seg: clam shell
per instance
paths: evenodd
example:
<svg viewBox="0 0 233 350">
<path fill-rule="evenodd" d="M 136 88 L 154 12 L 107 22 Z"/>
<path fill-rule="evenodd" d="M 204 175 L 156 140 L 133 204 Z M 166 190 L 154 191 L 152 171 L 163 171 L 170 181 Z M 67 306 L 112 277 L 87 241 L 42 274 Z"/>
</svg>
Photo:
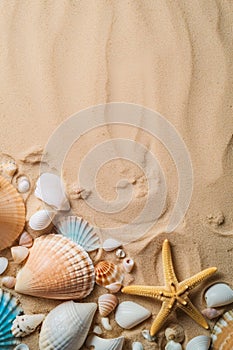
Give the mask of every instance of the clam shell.
<svg viewBox="0 0 233 350">
<path fill-rule="evenodd" d="M 12 350 L 16 345 L 20 343 L 20 341 L 14 337 L 14 336 L 11 332 L 11 330 L 12 324 L 16 317 L 18 315 L 23 312 L 23 311 L 19 305 L 19 303 L 17 299 L 9 293 L 0 289 L 0 349 L 6 350 Z"/>
<path fill-rule="evenodd" d="M 108 316 L 116 307 L 118 304 L 118 299 L 115 295 L 111 294 L 102 294 L 98 299 L 98 305 L 99 311 L 101 316 L 104 317 Z"/>
<path fill-rule="evenodd" d="M 0 275 L 4 273 L 6 270 L 8 266 L 8 259 L 4 257 L 0 257 Z"/>
<path fill-rule="evenodd" d="M 67 211 L 70 209 L 70 205 L 65 193 L 65 191 L 63 183 L 59 176 L 49 173 L 45 173 L 41 175 L 36 184 L 36 188 L 35 193 L 36 197 L 40 199 L 51 206 L 57 210 Z"/>
<path fill-rule="evenodd" d="M 123 280 L 123 275 L 122 271 L 120 267 L 111 262 L 105 261 L 100 261 L 95 267 L 96 283 L 101 286 L 106 286 L 116 282 L 120 282 L 120 284 Z"/>
<path fill-rule="evenodd" d="M 184 330 L 182 326 L 178 324 L 170 324 L 165 330 L 165 336 L 167 341 L 168 341 L 172 340 L 176 342 L 181 343 L 184 341 L 185 337 L 185 335 Z"/>
<path fill-rule="evenodd" d="M 132 346 L 132 350 L 144 350 L 144 348 L 141 342 L 133 342 Z"/>
<path fill-rule="evenodd" d="M 215 325 L 212 332 L 211 336 L 212 340 L 212 345 L 211 349 L 214 350 L 232 350 L 233 348 L 233 310 L 229 310 L 231 311 L 226 312 L 218 321 Z"/>
<path fill-rule="evenodd" d="M 46 228 L 51 224 L 55 214 L 53 211 L 44 210 L 40 210 L 31 216 L 31 217 L 29 221 L 29 225 L 33 230 L 38 231 L 42 230 Z"/>
<path fill-rule="evenodd" d="M 17 188 L 20 193 L 27 193 L 25 192 L 29 191 L 30 187 L 30 182 L 27 177 L 23 176 L 21 177 L 19 177 L 17 181 Z"/>
<path fill-rule="evenodd" d="M 22 343 L 18 345 L 13 349 L 16 350 L 30 350 L 28 346 L 29 345 L 27 345 L 23 343 Z"/>
<path fill-rule="evenodd" d="M 30 334 L 35 331 L 37 327 L 41 324 L 45 317 L 45 315 L 43 314 L 36 314 L 32 315 L 28 315 L 16 316 L 16 318 L 13 322 L 11 330 L 13 335 L 16 337 L 24 337 Z"/>
<path fill-rule="evenodd" d="M 88 222 L 81 218 L 74 216 L 66 216 L 68 217 L 63 217 L 61 220 L 56 223 L 57 232 L 69 238 L 76 243 L 83 247 L 87 252 L 93 251 L 99 248 L 100 248 L 100 242 L 99 238 L 95 232 L 94 233 L 94 229 Z"/>
<path fill-rule="evenodd" d="M 172 340 L 171 340 L 166 344 L 165 349 L 166 350 L 182 350 L 182 348 L 181 344 Z"/>
<path fill-rule="evenodd" d="M 94 349 L 97 350 L 122 350 L 123 348 L 124 341 L 124 337 L 115 338 L 111 339 L 104 339 L 99 337 L 95 335 L 90 335 L 87 340 L 86 342 L 86 346 L 89 348 L 94 346 Z"/>
<path fill-rule="evenodd" d="M 192 339 L 188 342 L 186 346 L 186 350 L 208 350 L 210 346 L 211 338 L 209 336 L 201 335 Z"/>
<path fill-rule="evenodd" d="M 134 260 L 130 258 L 125 258 L 123 261 L 123 267 L 126 272 L 129 273 L 131 272 L 134 266 Z"/>
<path fill-rule="evenodd" d="M 90 258 L 83 248 L 67 238 L 60 235 L 52 234 L 36 237 L 28 258 L 25 264 L 17 274 L 15 290 L 20 293 L 40 297 L 52 299 L 81 299 L 90 294 L 94 287 L 95 280 L 94 267 Z"/>
<path fill-rule="evenodd" d="M 108 252 L 112 251 L 122 246 L 122 243 L 114 239 L 110 238 L 106 240 L 105 240 L 103 244 L 103 249 Z"/>
<path fill-rule="evenodd" d="M 108 289 L 109 292 L 112 293 L 116 293 L 121 289 L 122 285 L 120 282 L 116 282 L 112 283 L 110 285 L 106 285 L 105 288 Z"/>
<path fill-rule="evenodd" d="M 40 335 L 39 342 L 39 350 L 48 350 L 52 349 L 61 350 L 79 350 L 82 346 L 85 340 L 91 325 L 97 306 L 95 303 L 76 303 L 72 301 L 68 301 L 59 305 L 50 312 L 43 323 Z"/>
<path fill-rule="evenodd" d="M 29 249 L 27 247 L 19 246 L 15 246 L 11 248 L 11 252 L 14 262 L 18 263 L 18 264 L 24 261 L 27 257 L 29 253 Z"/>
<path fill-rule="evenodd" d="M 208 307 L 216 307 L 225 305 L 229 304 L 233 302 L 233 290 L 227 284 L 223 283 L 218 283 L 213 285 L 209 288 L 207 290 L 205 293 L 205 298 L 207 306 Z"/>
<path fill-rule="evenodd" d="M 0 176 L 0 234 L 1 232 L 0 241 L 0 250 L 4 249 L 12 245 L 22 231 L 24 227 L 25 223 L 25 207 L 22 199 L 16 190 L 7 180 Z"/>
<path fill-rule="evenodd" d="M 11 289 L 9 288 L 14 288 L 16 282 L 16 278 L 11 276 L 7 276 L 3 277 L 1 281 L 3 287 L 4 285 L 5 287 Z"/>
<path fill-rule="evenodd" d="M 126 301 L 119 304 L 116 310 L 115 317 L 117 324 L 121 327 L 125 329 L 130 329 L 134 327 L 142 322 L 151 316 L 151 312 L 137 303 L 129 301 Z"/>
<path fill-rule="evenodd" d="M 19 240 L 19 244 L 20 246 L 24 246 L 28 248 L 30 248 L 33 244 L 33 239 L 32 237 L 28 232 L 24 231 L 21 235 Z"/>
<path fill-rule="evenodd" d="M 210 320 L 214 319 L 218 317 L 224 313 L 224 310 L 218 310 L 214 308 L 207 308 L 203 310 L 202 309 L 202 314 Z"/>
</svg>

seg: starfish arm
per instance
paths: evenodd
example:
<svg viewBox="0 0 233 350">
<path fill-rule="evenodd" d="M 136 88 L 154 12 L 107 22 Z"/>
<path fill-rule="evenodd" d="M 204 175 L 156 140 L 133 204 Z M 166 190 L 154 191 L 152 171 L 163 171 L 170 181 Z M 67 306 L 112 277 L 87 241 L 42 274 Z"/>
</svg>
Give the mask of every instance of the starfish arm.
<svg viewBox="0 0 233 350">
<path fill-rule="evenodd" d="M 122 289 L 121 291 L 124 293 L 128 294 L 137 295 L 154 298 L 161 301 L 162 300 L 163 302 L 163 293 L 166 293 L 165 289 L 162 287 L 145 286 L 139 285 L 130 285 L 132 286 L 127 286 Z"/>
<path fill-rule="evenodd" d="M 171 312 L 173 308 L 174 303 L 174 299 L 170 299 L 163 302 L 162 306 L 158 314 L 152 324 L 150 331 L 150 335 L 153 336 L 159 331 L 164 324 L 167 318 Z"/>
<path fill-rule="evenodd" d="M 197 323 L 201 326 L 206 329 L 210 329 L 209 328 L 208 324 L 203 316 L 196 308 L 191 302 L 189 299 L 189 298 L 186 299 L 186 303 L 185 305 L 178 303 L 177 306 L 182 310 Z"/>
<path fill-rule="evenodd" d="M 211 276 L 213 274 L 217 271 L 217 269 L 216 267 L 212 267 L 204 270 L 189 278 L 179 283 L 178 290 L 179 288 L 180 292 L 179 294 L 181 294 L 186 290 L 190 290 L 194 288 L 204 280 Z"/>
<path fill-rule="evenodd" d="M 166 287 L 171 287 L 169 286 L 174 285 L 178 284 L 177 278 L 175 274 L 172 259 L 171 250 L 170 245 L 168 240 L 166 239 L 163 244 L 162 251 L 162 256 L 164 273 L 165 283 Z"/>
</svg>

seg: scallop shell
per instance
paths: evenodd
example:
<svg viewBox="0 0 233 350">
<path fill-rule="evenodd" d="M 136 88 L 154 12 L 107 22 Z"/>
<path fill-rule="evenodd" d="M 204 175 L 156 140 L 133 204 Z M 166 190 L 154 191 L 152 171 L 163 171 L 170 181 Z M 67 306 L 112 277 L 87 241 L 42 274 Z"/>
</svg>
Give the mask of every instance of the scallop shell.
<svg viewBox="0 0 233 350">
<path fill-rule="evenodd" d="M 171 340 L 166 344 L 165 349 L 166 350 L 182 350 L 182 348 L 181 344 L 172 340 Z"/>
<path fill-rule="evenodd" d="M 0 175 L 1 175 L 7 179 L 9 181 L 11 181 L 18 168 L 16 163 L 14 159 L 8 155 L 2 153 L 0 156 Z"/>
<path fill-rule="evenodd" d="M 95 267 L 96 283 L 101 286 L 106 286 L 116 282 L 122 282 L 124 277 L 120 267 L 111 262 L 105 261 L 100 261 Z"/>
<path fill-rule="evenodd" d="M 33 239 L 32 237 L 28 232 L 24 231 L 21 235 L 19 240 L 19 244 L 20 246 L 24 246 L 28 248 L 30 248 L 33 244 Z"/>
<path fill-rule="evenodd" d="M 19 264 L 24 261 L 27 257 L 29 253 L 29 249 L 27 247 L 19 246 L 15 246 L 11 248 L 11 252 L 14 262 L 18 263 Z"/>
<path fill-rule="evenodd" d="M 95 303 L 76 303 L 72 301 L 68 301 L 59 305 L 50 312 L 43 323 L 40 335 L 39 342 L 39 350 L 48 350 L 52 349 L 61 350 L 79 350 L 82 346 L 85 340 L 91 325 L 97 306 Z"/>
<path fill-rule="evenodd" d="M 192 339 L 188 342 L 186 346 L 186 350 L 208 350 L 210 346 L 211 338 L 209 336 L 201 335 Z M 219 348 L 218 350 L 220 350 Z"/>
<path fill-rule="evenodd" d="M 132 350 L 144 350 L 144 348 L 141 342 L 133 342 L 132 346 Z"/>
<path fill-rule="evenodd" d="M 0 275 L 2 275 L 6 270 L 8 266 L 8 259 L 4 257 L 0 257 Z"/>
<path fill-rule="evenodd" d="M 122 246 L 122 243 L 114 239 L 110 238 L 106 240 L 105 240 L 103 244 L 103 249 L 108 252 L 112 251 Z"/>
<path fill-rule="evenodd" d="M 122 350 L 123 348 L 124 341 L 124 337 L 115 338 L 111 339 L 104 339 L 99 337 L 95 335 L 90 335 L 87 340 L 86 342 L 86 346 L 89 348 L 94 346 L 94 349 L 97 350 Z"/>
<path fill-rule="evenodd" d="M 16 345 L 20 343 L 20 341 L 14 337 L 14 336 L 11 332 L 11 330 L 12 324 L 17 315 L 18 315 L 23 312 L 23 311 L 19 305 L 19 303 L 17 299 L 9 293 L 0 289 L 0 349 L 7 350 L 5 349 L 9 350 L 13 349 Z"/>
<path fill-rule="evenodd" d="M 0 239 L 0 250 L 4 249 L 12 245 L 22 231 L 24 227 L 25 223 L 25 207 L 22 199 L 16 190 L 7 180 L 0 176 L 0 230 L 1 234 Z"/>
<path fill-rule="evenodd" d="M 223 283 L 218 283 L 213 285 L 209 288 L 207 290 L 205 293 L 205 298 L 207 306 L 208 307 L 216 307 L 225 305 L 229 304 L 233 302 L 233 290 L 227 284 Z"/>
<path fill-rule="evenodd" d="M 6 276 L 4 277 L 3 277 L 1 281 L 3 287 L 4 285 L 7 288 L 14 288 L 16 282 L 16 278 L 11 276 Z"/>
<path fill-rule="evenodd" d="M 118 304 L 118 299 L 115 295 L 111 294 L 102 294 L 98 299 L 98 303 L 99 311 L 101 316 L 104 317 L 108 316 L 116 307 Z"/>
<path fill-rule="evenodd" d="M 100 248 L 100 243 L 99 238 L 95 232 L 94 233 L 94 229 L 88 222 L 81 218 L 74 216 L 69 216 L 62 218 L 58 223 L 57 221 L 56 226 L 58 233 L 59 233 L 70 239 L 84 248 L 84 250 L 89 251 L 87 252 L 93 251 L 99 248 Z"/>
<path fill-rule="evenodd" d="M 31 216 L 31 217 L 29 221 L 29 225 L 33 230 L 38 231 L 42 230 L 46 228 L 51 224 L 55 214 L 53 211 L 44 210 L 40 210 Z"/>
<path fill-rule="evenodd" d="M 182 326 L 178 324 L 170 324 L 165 330 L 165 336 L 167 341 L 168 341 L 172 340 L 176 342 L 181 343 L 184 341 L 185 337 L 185 335 L 184 330 Z"/>
<path fill-rule="evenodd" d="M 32 315 L 27 315 L 17 316 L 12 325 L 12 326 L 11 330 L 13 335 L 16 337 L 24 337 L 30 334 L 35 331 L 38 326 L 42 323 L 45 317 L 45 315 L 43 314 L 36 314 Z"/>
<path fill-rule="evenodd" d="M 94 267 L 90 258 L 83 248 L 62 235 L 50 234 L 36 238 L 32 247 L 28 258 L 25 264 L 17 274 L 15 290 L 20 293 L 40 297 L 52 299 L 81 299 L 90 294 L 94 287 L 95 280 Z"/>
<path fill-rule="evenodd" d="M 123 267 L 126 272 L 129 273 L 131 272 L 134 266 L 134 260 L 129 258 L 125 258 L 123 261 Z"/>
<path fill-rule="evenodd" d="M 233 348 L 233 310 L 229 310 L 231 311 L 226 312 L 218 321 L 215 325 L 212 332 L 211 336 L 212 340 L 212 345 L 211 349 L 214 350 L 232 350 Z"/>
<path fill-rule="evenodd" d="M 151 312 L 149 310 L 134 302 L 128 301 L 126 301 L 119 304 L 116 310 L 115 317 L 117 324 L 121 327 L 125 329 L 130 329 L 134 327 L 142 322 L 151 316 Z"/>
<path fill-rule="evenodd" d="M 64 185 L 60 177 L 54 174 L 49 173 L 45 173 L 40 176 L 41 177 L 37 180 L 35 193 L 36 197 L 40 199 L 54 208 L 58 210 L 67 211 L 70 209 L 70 205 L 65 193 Z"/>
<path fill-rule="evenodd" d="M 30 182 L 27 177 L 23 176 L 22 176 L 18 178 L 17 182 L 17 186 L 18 192 L 23 193 L 27 193 L 25 192 L 29 191 L 30 187 Z"/>
</svg>

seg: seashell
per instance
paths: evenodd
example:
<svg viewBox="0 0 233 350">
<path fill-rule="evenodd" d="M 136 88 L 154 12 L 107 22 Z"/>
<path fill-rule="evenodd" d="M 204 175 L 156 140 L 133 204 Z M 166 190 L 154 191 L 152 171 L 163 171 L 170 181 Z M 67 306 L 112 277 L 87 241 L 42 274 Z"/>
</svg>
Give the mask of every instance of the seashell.
<svg viewBox="0 0 233 350">
<path fill-rule="evenodd" d="M 202 309 L 202 314 L 210 320 L 214 319 L 218 317 L 223 314 L 224 310 L 218 310 L 214 308 L 207 308 L 203 310 Z"/>
<path fill-rule="evenodd" d="M 28 315 L 16 316 L 16 318 L 13 322 L 11 330 L 13 335 L 16 337 L 24 337 L 30 334 L 35 331 L 38 326 L 42 323 L 45 317 L 45 315 L 43 314 L 36 314 L 32 315 Z"/>
<path fill-rule="evenodd" d="M 103 326 L 105 330 L 110 331 L 112 330 L 112 326 L 110 324 L 109 318 L 107 317 L 102 317 L 101 320 L 102 326 Z"/>
<path fill-rule="evenodd" d="M 25 223 L 25 208 L 24 203 L 22 199 L 16 190 L 7 180 L 0 176 L 0 230 L 1 234 L 0 239 L 0 251 L 12 245 L 22 231 L 24 227 Z"/>
<path fill-rule="evenodd" d="M 134 327 L 142 322 L 151 316 L 151 312 L 137 303 L 129 301 L 126 301 L 119 304 L 116 310 L 115 317 L 117 324 L 121 327 L 125 329 L 130 329 Z"/>
<path fill-rule="evenodd" d="M 173 340 L 178 343 L 182 343 L 184 341 L 185 337 L 185 335 L 184 330 L 182 326 L 178 324 L 172 324 L 170 325 L 165 330 L 165 336 L 167 341 Z"/>
<path fill-rule="evenodd" d="M 90 335 L 87 339 L 86 344 L 85 344 L 88 348 L 93 347 L 94 347 L 95 350 L 122 350 L 123 348 L 124 341 L 124 337 L 115 338 L 111 339 L 104 339 L 99 337 L 95 335 Z"/>
<path fill-rule="evenodd" d="M 23 176 L 22 176 L 18 178 L 17 182 L 17 186 L 18 192 L 23 193 L 27 193 L 25 192 L 29 191 L 30 187 L 30 182 L 27 177 Z"/>
<path fill-rule="evenodd" d="M 30 350 L 28 346 L 26 344 L 22 343 L 18 345 L 13 349 L 16 350 Z"/>
<path fill-rule="evenodd" d="M 24 246 L 28 248 L 30 248 L 33 244 L 33 239 L 32 237 L 28 232 L 24 231 L 21 235 L 19 240 L 19 244 L 20 246 Z"/>
<path fill-rule="evenodd" d="M 213 285 L 209 288 L 207 290 L 205 293 L 205 300 L 208 308 L 209 307 L 216 307 L 225 305 L 229 304 L 233 302 L 233 290 L 227 284 L 223 283 L 218 283 Z"/>
<path fill-rule="evenodd" d="M 144 348 L 141 342 L 133 342 L 132 346 L 132 350 L 144 350 Z"/>
<path fill-rule="evenodd" d="M 16 278 L 11 276 L 6 276 L 4 277 L 3 277 L 1 281 L 2 285 L 9 289 L 14 288 L 16 282 Z"/>
<path fill-rule="evenodd" d="M 147 341 L 151 342 L 155 342 L 156 340 L 156 336 L 152 336 L 150 335 L 150 331 L 148 330 L 144 330 L 142 331 L 142 335 Z"/>
<path fill-rule="evenodd" d="M 8 155 L 6 154 L 1 154 L 0 157 L 0 175 L 4 177 L 9 181 L 11 181 L 18 168 L 16 163 L 14 159 Z"/>
<path fill-rule="evenodd" d="M 111 284 L 104 287 L 107 289 L 109 289 L 107 290 L 111 293 L 116 293 L 121 289 L 122 285 L 120 282 L 116 282 Z"/>
<path fill-rule="evenodd" d="M 29 221 L 29 225 L 33 230 L 38 231 L 42 230 L 46 228 L 51 224 L 55 214 L 53 211 L 44 210 L 40 210 L 31 216 L 31 217 Z"/>
<path fill-rule="evenodd" d="M 48 350 L 52 349 L 61 350 L 79 350 L 82 346 L 85 340 L 91 325 L 97 306 L 95 303 L 76 303 L 72 301 L 68 301 L 61 304 L 56 307 L 51 311 L 50 311 L 42 325 L 39 341 L 39 350 Z"/>
<path fill-rule="evenodd" d="M 121 245 L 122 247 L 122 243 L 114 239 L 110 238 L 106 240 L 105 240 L 103 244 L 103 249 L 108 252 L 112 251 L 120 247 Z"/>
<path fill-rule="evenodd" d="M 123 259 L 121 258 L 125 258 L 126 254 L 123 249 L 117 249 L 116 254 L 117 257 Z"/>
<path fill-rule="evenodd" d="M 8 266 L 8 259 L 4 257 L 0 257 L 0 275 L 2 275 L 6 270 Z"/>
<path fill-rule="evenodd" d="M 19 264 L 25 260 L 29 254 L 29 249 L 27 247 L 19 246 L 15 246 L 11 248 L 11 252 L 14 262 Z"/>
<path fill-rule="evenodd" d="M 0 349 L 6 350 L 12 350 L 16 345 L 20 343 L 20 341 L 14 337 L 14 336 L 11 332 L 12 323 L 16 317 L 17 316 L 21 313 L 23 312 L 23 311 L 19 305 L 18 301 L 14 296 L 7 292 L 0 289 Z"/>
<path fill-rule="evenodd" d="M 38 180 L 37 180 L 35 193 L 36 197 L 40 199 L 51 206 L 57 210 L 67 211 L 70 209 L 70 205 L 65 193 L 64 185 L 60 177 L 54 174 L 49 173 L 45 173 L 40 176 Z"/>
<path fill-rule="evenodd" d="M 96 335 L 101 335 L 103 332 L 101 328 L 99 327 L 101 326 L 95 325 L 93 329 L 93 333 L 98 334 Z"/>
<path fill-rule="evenodd" d="M 94 267 L 90 258 L 83 248 L 62 235 L 50 234 L 36 238 L 32 247 L 28 258 L 25 264 L 17 274 L 15 290 L 20 293 L 40 297 L 52 299 L 81 299 L 90 294 L 94 287 L 95 280 Z"/>
<path fill-rule="evenodd" d="M 182 347 L 180 343 L 173 341 L 175 340 L 172 340 L 168 341 L 168 342 L 165 347 L 165 350 L 182 350 Z"/>
<path fill-rule="evenodd" d="M 212 332 L 211 336 L 212 340 L 212 350 L 231 350 L 233 347 L 233 310 L 229 310 L 231 311 L 226 312 L 218 321 L 215 325 Z"/>
<path fill-rule="evenodd" d="M 120 282 L 120 284 L 123 280 L 123 275 L 120 267 L 111 262 L 105 261 L 100 261 L 95 267 L 96 283 L 101 286 L 106 286 L 116 282 Z"/>
<path fill-rule="evenodd" d="M 111 294 L 102 294 L 98 299 L 98 303 L 99 311 L 101 316 L 104 317 L 108 316 L 116 307 L 118 304 L 118 299 L 115 295 Z"/>
<path fill-rule="evenodd" d="M 66 216 L 68 217 L 63 217 L 60 221 L 56 223 L 57 232 L 67 237 L 76 243 L 83 247 L 83 249 L 89 252 L 97 249 L 100 248 L 100 243 L 99 238 L 95 232 L 93 232 L 94 228 L 86 221 L 81 218 L 74 216 Z"/>
<path fill-rule="evenodd" d="M 186 346 L 186 350 L 208 350 L 210 345 L 211 339 L 209 336 L 201 335 L 192 339 L 188 342 Z"/>
<path fill-rule="evenodd" d="M 126 257 L 123 261 L 123 267 L 126 272 L 129 273 L 131 272 L 134 266 L 134 263 L 133 259 L 127 258 Z"/>
</svg>

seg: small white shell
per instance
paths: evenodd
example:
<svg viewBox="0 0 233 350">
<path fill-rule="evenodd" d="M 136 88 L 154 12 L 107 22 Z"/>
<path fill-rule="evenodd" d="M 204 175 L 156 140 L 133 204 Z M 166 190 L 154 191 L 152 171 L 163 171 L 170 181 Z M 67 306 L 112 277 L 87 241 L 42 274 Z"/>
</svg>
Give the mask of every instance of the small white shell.
<svg viewBox="0 0 233 350">
<path fill-rule="evenodd" d="M 30 334 L 35 331 L 37 327 L 41 324 L 45 317 L 45 315 L 43 314 L 35 314 L 33 315 L 28 315 L 16 316 L 16 318 L 13 323 L 12 326 L 11 330 L 13 335 L 16 337 L 24 337 Z"/>
<path fill-rule="evenodd" d="M 192 339 L 187 343 L 186 350 L 208 350 L 210 345 L 211 339 L 209 336 L 200 335 Z"/>
<path fill-rule="evenodd" d="M 105 330 L 110 331 L 112 330 L 112 326 L 110 324 L 109 318 L 107 317 L 102 317 L 101 320 L 102 326 L 103 326 Z"/>
<path fill-rule="evenodd" d="M 24 261 L 27 257 L 29 253 L 29 249 L 27 247 L 21 246 L 15 246 L 11 248 L 11 252 L 14 262 L 18 263 L 19 264 Z"/>
<path fill-rule="evenodd" d="M 98 303 L 99 311 L 101 316 L 104 317 L 108 316 L 116 307 L 118 304 L 118 299 L 115 295 L 111 294 L 102 294 L 98 299 Z"/>
<path fill-rule="evenodd" d="M 33 239 L 31 235 L 28 232 L 24 231 L 21 235 L 19 241 L 19 245 L 22 246 L 29 248 L 32 247 L 33 243 Z"/>
<path fill-rule="evenodd" d="M 218 317 L 224 313 L 224 312 L 223 308 L 222 310 L 218 310 L 214 308 L 207 308 L 201 311 L 203 315 L 209 319 L 210 320 L 214 319 Z"/>
<path fill-rule="evenodd" d="M 176 342 L 172 340 L 171 340 L 166 344 L 165 349 L 166 350 L 182 350 L 182 348 L 181 344 Z"/>
<path fill-rule="evenodd" d="M 125 258 L 126 254 L 124 250 L 122 249 L 117 249 L 116 252 L 116 256 L 121 259 L 124 258 Z"/>
<path fill-rule="evenodd" d="M 6 270 L 8 266 L 8 259 L 4 257 L 0 257 L 0 275 L 4 273 Z"/>
<path fill-rule="evenodd" d="M 96 350 L 122 350 L 123 348 L 124 341 L 124 337 L 115 338 L 111 339 L 104 339 L 94 335 L 90 335 L 87 340 L 86 342 L 86 346 L 89 348 L 92 346 Z"/>
<path fill-rule="evenodd" d="M 131 272 L 134 266 L 134 260 L 129 258 L 125 258 L 123 261 L 123 267 L 126 272 L 129 273 Z"/>
<path fill-rule="evenodd" d="M 23 176 L 19 178 L 18 177 L 17 186 L 18 192 L 23 193 L 27 193 L 25 192 L 29 191 L 30 187 L 30 183 L 27 177 Z"/>
<path fill-rule="evenodd" d="M 156 340 L 156 336 L 152 336 L 150 335 L 150 331 L 148 330 L 144 330 L 142 331 L 142 335 L 147 341 L 151 342 L 155 342 Z"/>
<path fill-rule="evenodd" d="M 105 288 L 111 293 L 116 293 L 121 289 L 122 285 L 120 282 L 115 282 L 111 284 L 106 286 Z"/>
<path fill-rule="evenodd" d="M 182 326 L 178 324 L 170 324 L 165 330 L 165 336 L 167 341 L 173 340 L 174 341 L 178 343 L 182 343 L 184 341 L 185 337 L 185 335 L 184 330 Z"/>
<path fill-rule="evenodd" d="M 51 211 L 43 210 L 39 210 L 41 211 L 37 211 L 34 215 L 32 215 L 29 221 L 29 225 L 33 230 L 38 231 L 42 230 L 48 227 L 51 223 L 55 215 L 55 213 Z"/>
<path fill-rule="evenodd" d="M 126 301 L 119 304 L 116 310 L 115 317 L 117 324 L 121 327 L 125 329 L 131 329 L 151 316 L 151 312 L 137 303 L 129 301 Z"/>
<path fill-rule="evenodd" d="M 6 276 L 2 278 L 1 283 L 1 284 L 7 288 L 10 288 L 8 289 L 14 288 L 14 287 L 16 283 L 16 278 L 11 276 Z"/>
<path fill-rule="evenodd" d="M 227 284 L 223 283 L 217 283 L 208 288 L 205 294 L 205 298 L 207 306 L 208 307 L 216 307 L 225 305 L 229 304 L 233 302 L 233 290 Z"/>
<path fill-rule="evenodd" d="M 93 333 L 94 333 L 98 335 L 101 335 L 103 332 L 101 328 L 99 327 L 101 326 L 95 325 L 94 324 Z"/>
<path fill-rule="evenodd" d="M 16 350 L 30 350 L 28 346 L 26 344 L 22 343 L 18 345 L 13 349 Z"/>
<path fill-rule="evenodd" d="M 144 350 L 144 348 L 141 342 L 133 342 L 132 346 L 132 350 Z"/>
<path fill-rule="evenodd" d="M 122 243 L 114 239 L 110 238 L 106 240 L 103 243 L 103 249 L 108 252 L 112 251 L 120 247 L 121 245 L 122 247 Z"/>
</svg>

